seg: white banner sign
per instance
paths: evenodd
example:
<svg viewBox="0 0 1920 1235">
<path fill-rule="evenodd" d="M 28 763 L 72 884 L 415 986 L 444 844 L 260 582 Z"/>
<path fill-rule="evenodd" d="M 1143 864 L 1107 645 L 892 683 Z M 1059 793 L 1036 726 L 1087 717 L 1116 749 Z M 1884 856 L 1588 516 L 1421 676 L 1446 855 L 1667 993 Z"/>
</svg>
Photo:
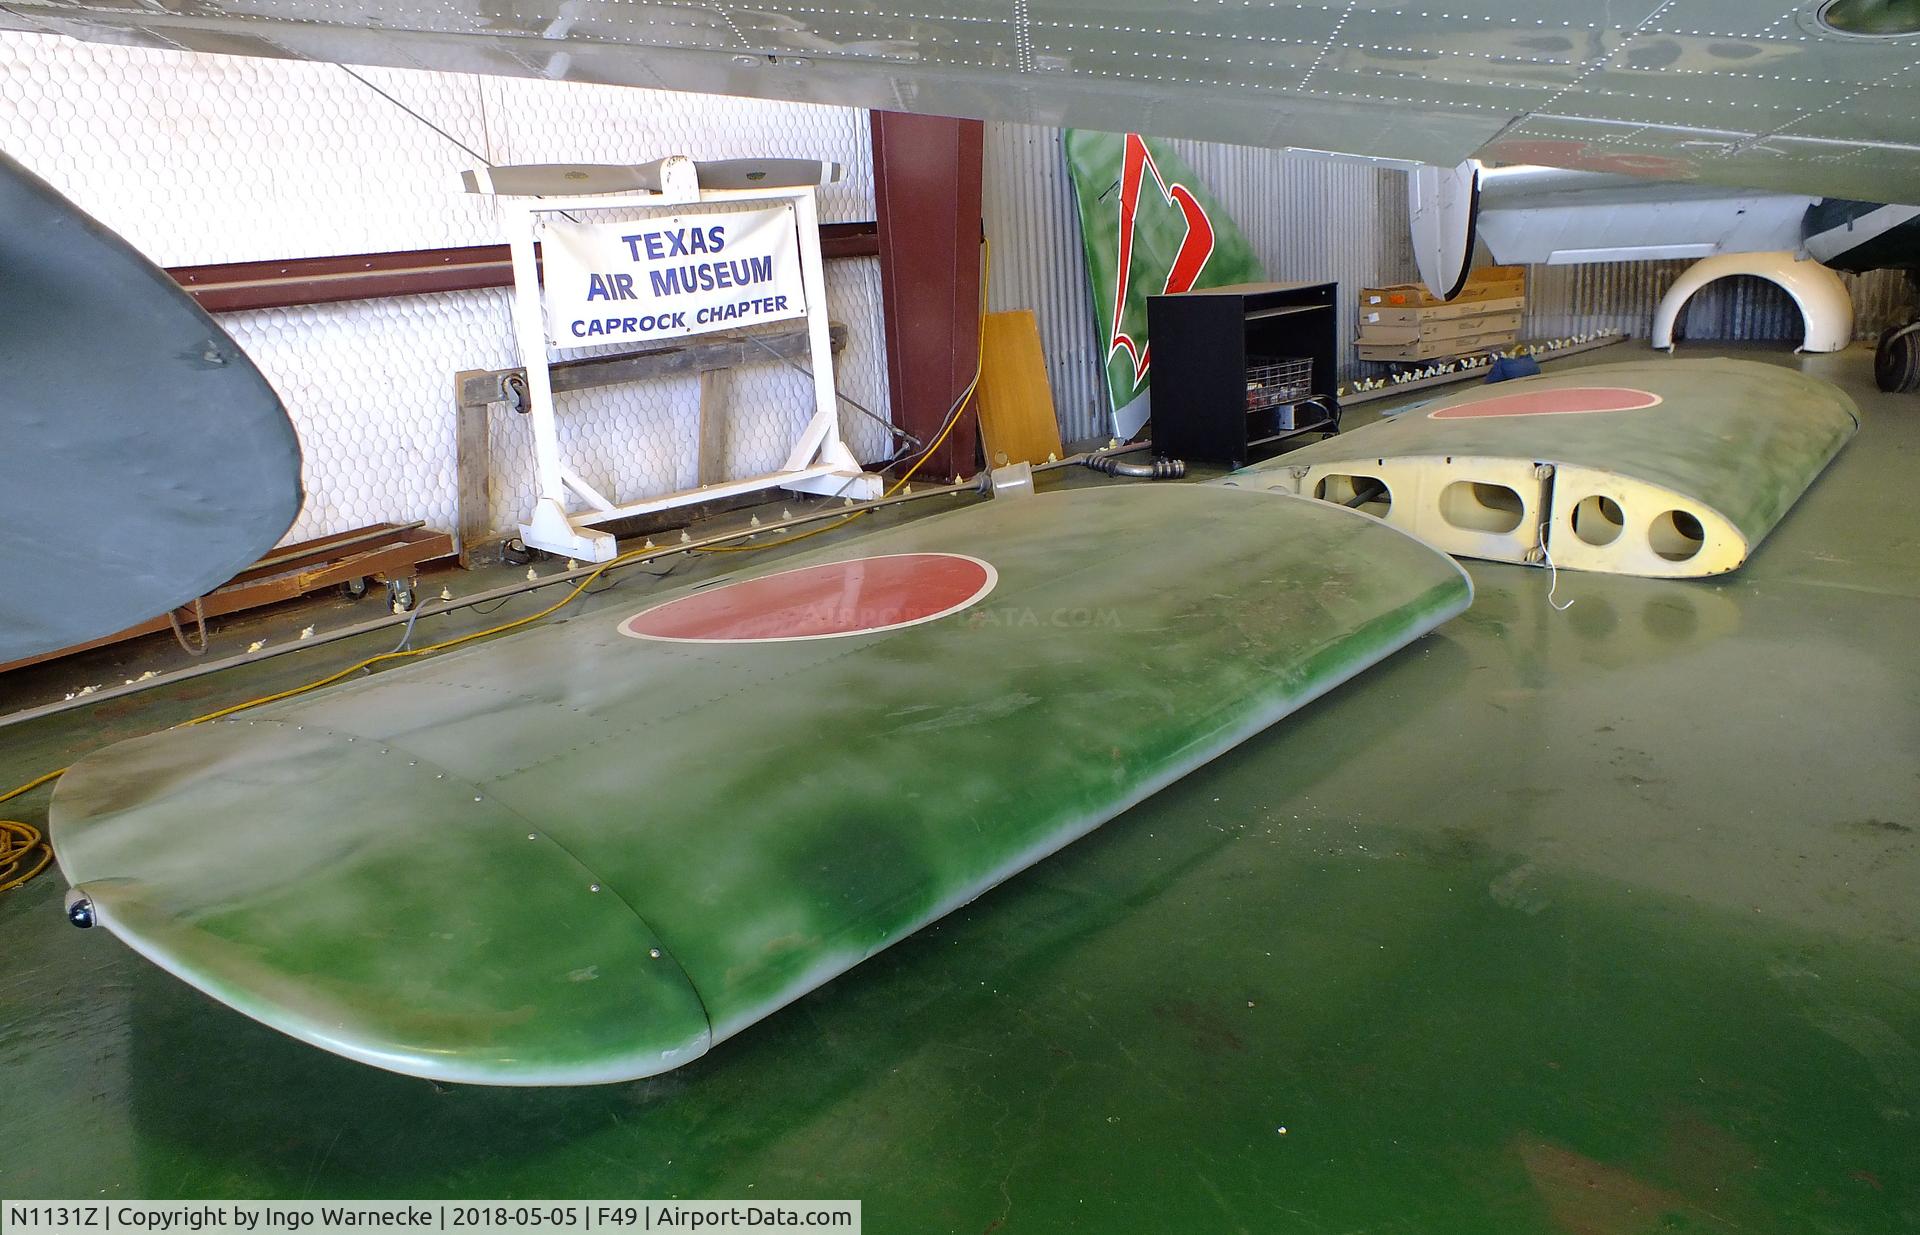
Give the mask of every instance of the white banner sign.
<svg viewBox="0 0 1920 1235">
<path fill-rule="evenodd" d="M 574 347 L 675 337 L 793 318 L 806 313 L 794 216 L 790 205 L 755 211 L 687 215 L 608 223 L 581 223 L 550 219 L 541 231 L 548 338 L 557 347 Z"/>
</svg>

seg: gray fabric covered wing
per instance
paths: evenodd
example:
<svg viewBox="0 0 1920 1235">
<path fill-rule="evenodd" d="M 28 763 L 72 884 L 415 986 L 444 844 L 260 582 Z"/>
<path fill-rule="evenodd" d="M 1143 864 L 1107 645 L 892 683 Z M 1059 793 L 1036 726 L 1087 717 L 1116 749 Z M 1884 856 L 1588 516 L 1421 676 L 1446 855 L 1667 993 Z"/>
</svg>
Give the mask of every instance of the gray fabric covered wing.
<svg viewBox="0 0 1920 1235">
<path fill-rule="evenodd" d="M 302 504 L 299 445 L 285 410 L 267 381 L 219 325 L 154 264 L 12 159 L 0 154 L 0 450 L 0 663 L 98 638 L 174 608 L 214 588 L 257 559 L 285 533 Z"/>
</svg>

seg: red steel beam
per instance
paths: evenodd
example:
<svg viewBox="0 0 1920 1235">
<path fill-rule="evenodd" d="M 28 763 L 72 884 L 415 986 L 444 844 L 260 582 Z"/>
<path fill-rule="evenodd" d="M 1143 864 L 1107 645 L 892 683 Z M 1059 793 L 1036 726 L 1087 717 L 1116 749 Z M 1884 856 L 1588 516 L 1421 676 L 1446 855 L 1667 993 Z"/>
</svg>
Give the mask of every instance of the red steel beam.
<svg viewBox="0 0 1920 1235">
<path fill-rule="evenodd" d="M 977 121 L 873 111 L 871 121 L 888 366 L 894 423 L 931 442 L 955 399 L 973 378 L 978 357 L 981 277 L 983 123 Z M 928 459 L 922 474 L 942 478 L 974 472 L 977 455 L 977 418 L 970 403 L 944 443 Z"/>
<path fill-rule="evenodd" d="M 167 271 L 203 308 L 216 313 L 512 286 L 512 269 L 508 246 L 504 244 L 179 267 Z M 877 225 L 873 221 L 821 225 L 822 253 L 827 259 L 880 255 Z"/>
</svg>

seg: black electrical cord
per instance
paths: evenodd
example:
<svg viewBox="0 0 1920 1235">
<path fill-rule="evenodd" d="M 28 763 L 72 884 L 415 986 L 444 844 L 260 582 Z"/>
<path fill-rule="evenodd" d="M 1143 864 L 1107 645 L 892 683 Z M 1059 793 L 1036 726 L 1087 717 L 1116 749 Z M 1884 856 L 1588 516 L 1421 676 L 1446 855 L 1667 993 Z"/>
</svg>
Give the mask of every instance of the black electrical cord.
<svg viewBox="0 0 1920 1235">
<path fill-rule="evenodd" d="M 887 429 L 891 433 L 912 443 L 915 449 L 924 444 L 911 433 L 894 425 L 836 388 L 833 393 L 840 400 Z M 782 363 L 812 380 L 813 375 L 811 371 L 785 355 L 754 334 L 749 333 L 741 336 L 767 351 Z"/>
</svg>

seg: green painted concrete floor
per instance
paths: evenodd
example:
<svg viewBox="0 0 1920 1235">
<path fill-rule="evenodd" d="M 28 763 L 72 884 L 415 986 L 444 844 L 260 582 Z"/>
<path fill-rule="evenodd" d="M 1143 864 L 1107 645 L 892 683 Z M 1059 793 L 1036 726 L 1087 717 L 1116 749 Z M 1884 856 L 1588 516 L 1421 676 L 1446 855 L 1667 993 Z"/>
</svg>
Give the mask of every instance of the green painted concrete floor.
<svg viewBox="0 0 1920 1235">
<path fill-rule="evenodd" d="M 580 1090 L 451 1089 L 377 1072 L 281 1038 L 170 979 L 107 935 L 63 924 L 57 875 L 0 898 L 0 1195 L 861 1197 L 870 1232 L 1240 1231 L 1389 1233 L 1894 1232 L 1920 1230 L 1920 477 L 1920 400 L 1874 393 L 1866 351 L 1825 358 L 1746 352 L 1841 381 L 1863 406 L 1864 429 L 1744 570 L 1711 583 L 1562 575 L 1563 614 L 1548 608 L 1544 572 L 1471 562 L 1480 597 L 1469 614 L 1072 847 L 678 1072 L 647 1082 Z M 323 672 L 350 657 L 341 646 L 0 732 L 0 784 L 12 784 L 96 745 Z M 626 604 L 651 583 L 634 575 L 603 603 Z M 1635 343 L 1562 364 L 1626 359 Z M 43 818 L 44 793 L 9 805 Z"/>
</svg>

